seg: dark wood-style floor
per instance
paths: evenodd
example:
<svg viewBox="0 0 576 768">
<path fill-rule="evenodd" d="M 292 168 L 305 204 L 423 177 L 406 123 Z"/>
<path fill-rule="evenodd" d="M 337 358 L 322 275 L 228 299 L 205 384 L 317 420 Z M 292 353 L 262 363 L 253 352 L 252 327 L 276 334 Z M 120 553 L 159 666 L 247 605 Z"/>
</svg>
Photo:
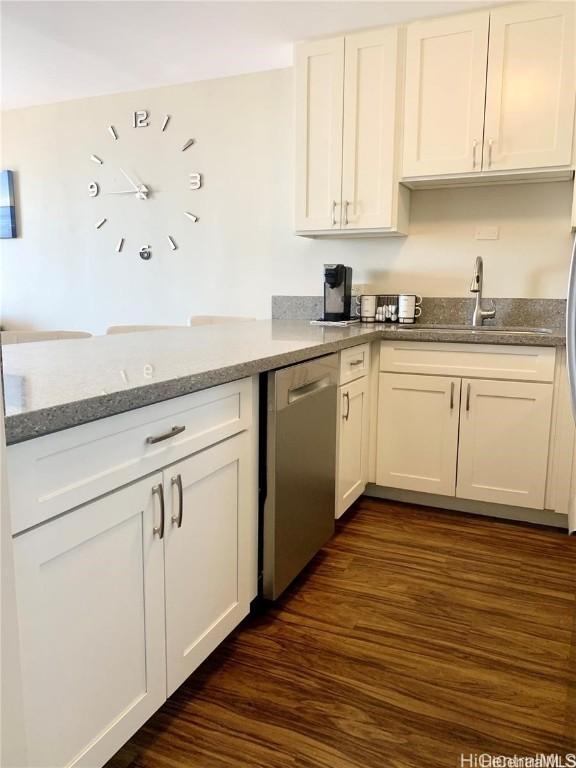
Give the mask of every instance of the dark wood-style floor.
<svg viewBox="0 0 576 768">
<path fill-rule="evenodd" d="M 437 768 L 457 768 L 462 753 L 532 754 L 539 751 L 564 753 L 576 748 L 576 653 L 574 632 L 576 616 L 576 538 L 552 530 L 362 498 L 338 526 L 337 534 L 280 601 L 265 613 L 249 617 L 109 763 L 108 768 Z"/>
</svg>

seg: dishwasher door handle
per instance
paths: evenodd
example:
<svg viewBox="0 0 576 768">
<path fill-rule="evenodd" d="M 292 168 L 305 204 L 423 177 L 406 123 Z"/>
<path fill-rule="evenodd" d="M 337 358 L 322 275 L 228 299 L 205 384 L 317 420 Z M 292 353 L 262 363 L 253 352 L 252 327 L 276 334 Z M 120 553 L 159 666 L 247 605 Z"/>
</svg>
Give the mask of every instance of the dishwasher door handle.
<svg viewBox="0 0 576 768">
<path fill-rule="evenodd" d="M 287 400 L 289 405 L 294 403 L 323 389 L 332 385 L 333 384 L 333 380 L 332 376 L 328 375 L 311 383 L 310 383 L 288 390 Z"/>
</svg>

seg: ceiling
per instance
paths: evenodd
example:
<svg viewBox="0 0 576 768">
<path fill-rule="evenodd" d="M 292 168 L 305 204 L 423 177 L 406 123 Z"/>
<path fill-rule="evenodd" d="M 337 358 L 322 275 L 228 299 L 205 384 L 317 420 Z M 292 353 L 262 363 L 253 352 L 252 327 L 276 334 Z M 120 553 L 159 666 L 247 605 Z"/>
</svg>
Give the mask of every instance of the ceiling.
<svg viewBox="0 0 576 768">
<path fill-rule="evenodd" d="M 196 2 L 189 0 L 10 0 L 0 4 L 2 77 L 1 106 L 6 109 L 213 78 L 291 66 L 293 41 L 367 27 L 402 22 L 417 18 L 467 10 L 494 3 L 487 0 L 436 1 L 432 0 L 318 2 L 314 0 L 253 2 Z"/>
</svg>

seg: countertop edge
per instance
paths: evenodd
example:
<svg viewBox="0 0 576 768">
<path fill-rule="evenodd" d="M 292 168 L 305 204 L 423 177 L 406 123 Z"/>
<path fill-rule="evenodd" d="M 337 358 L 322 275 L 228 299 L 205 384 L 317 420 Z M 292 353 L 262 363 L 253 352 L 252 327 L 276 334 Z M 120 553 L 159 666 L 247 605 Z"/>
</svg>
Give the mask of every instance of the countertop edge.
<svg viewBox="0 0 576 768">
<path fill-rule="evenodd" d="M 378 340 L 506 345 L 553 347 L 565 347 L 565 338 L 560 332 L 547 335 L 492 333 L 487 337 L 484 333 L 473 336 L 467 331 L 442 335 L 432 329 L 393 329 L 374 328 L 361 336 L 317 344 L 300 349 L 190 375 L 62 404 L 21 414 L 8 415 L 5 419 L 6 444 L 10 446 L 90 423 L 240 379 L 255 375 L 362 344 Z"/>
</svg>

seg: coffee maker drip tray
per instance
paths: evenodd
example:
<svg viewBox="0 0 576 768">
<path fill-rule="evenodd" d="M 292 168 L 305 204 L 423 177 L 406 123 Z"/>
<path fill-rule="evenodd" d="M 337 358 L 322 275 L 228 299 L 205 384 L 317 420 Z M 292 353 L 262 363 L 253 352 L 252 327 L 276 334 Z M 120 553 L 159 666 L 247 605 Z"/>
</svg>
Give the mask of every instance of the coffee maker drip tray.
<svg viewBox="0 0 576 768">
<path fill-rule="evenodd" d="M 310 325 L 323 326 L 344 327 L 352 325 L 359 324 L 360 320 L 357 318 L 353 319 L 345 320 L 333 320 L 335 321 L 321 319 L 315 320 L 311 320 Z"/>
</svg>

